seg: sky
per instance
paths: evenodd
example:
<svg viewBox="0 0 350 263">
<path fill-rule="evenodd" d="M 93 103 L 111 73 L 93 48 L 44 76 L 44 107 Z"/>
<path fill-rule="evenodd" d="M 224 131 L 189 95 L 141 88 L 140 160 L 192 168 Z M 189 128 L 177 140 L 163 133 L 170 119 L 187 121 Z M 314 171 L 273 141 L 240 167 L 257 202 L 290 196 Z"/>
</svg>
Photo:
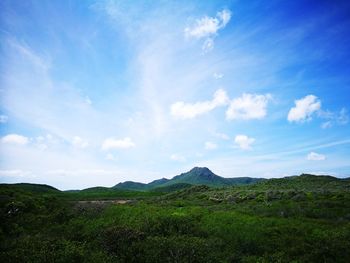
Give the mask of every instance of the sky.
<svg viewBox="0 0 350 263">
<path fill-rule="evenodd" d="M 346 1 L 156 1 L 41 1 L 2 0 L 0 4 L 0 182 L 6 183 L 25 182 L 49 184 L 62 189 L 80 189 L 93 186 L 113 186 L 119 182 L 128 180 L 147 182 L 164 177 L 170 178 L 196 166 L 207 167 L 220 176 L 227 177 L 246 176 L 272 178 L 304 173 L 327 174 L 339 177 L 350 177 L 350 3 Z"/>
</svg>

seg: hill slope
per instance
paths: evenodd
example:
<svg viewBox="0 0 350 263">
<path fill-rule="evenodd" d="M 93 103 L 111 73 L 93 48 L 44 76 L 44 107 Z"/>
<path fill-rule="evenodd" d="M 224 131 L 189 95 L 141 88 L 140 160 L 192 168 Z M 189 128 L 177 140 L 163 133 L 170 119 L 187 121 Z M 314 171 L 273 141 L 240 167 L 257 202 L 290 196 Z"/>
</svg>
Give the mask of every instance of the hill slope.
<svg viewBox="0 0 350 263">
<path fill-rule="evenodd" d="M 51 186 L 45 184 L 41 184 L 23 183 L 16 183 L 14 184 L 0 184 L 0 187 L 3 189 L 12 188 L 10 189 L 16 188 L 16 189 L 25 191 L 39 193 L 55 192 L 59 192 L 61 191 Z"/>
<path fill-rule="evenodd" d="M 263 180 L 265 179 L 259 178 L 242 177 L 232 178 L 224 178 L 219 176 L 215 174 L 209 169 L 205 167 L 195 167 L 187 172 L 176 176 L 171 179 L 161 178 L 163 179 L 155 180 L 148 184 L 133 182 L 129 181 L 115 185 L 113 188 L 119 189 L 134 190 L 153 190 L 151 189 L 166 187 L 177 184 L 200 185 L 215 186 L 213 187 L 236 185 L 241 185 L 252 184 Z M 173 188 L 176 189 L 176 187 Z"/>
</svg>

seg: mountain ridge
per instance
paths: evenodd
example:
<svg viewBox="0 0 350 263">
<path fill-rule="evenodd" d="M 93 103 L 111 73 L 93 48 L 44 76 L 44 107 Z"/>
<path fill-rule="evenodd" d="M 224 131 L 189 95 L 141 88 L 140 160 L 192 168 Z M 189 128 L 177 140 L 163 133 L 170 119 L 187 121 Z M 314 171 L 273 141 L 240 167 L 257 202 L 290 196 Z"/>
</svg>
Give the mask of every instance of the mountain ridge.
<svg viewBox="0 0 350 263">
<path fill-rule="evenodd" d="M 193 185 L 204 185 L 217 187 L 224 186 L 238 185 L 255 183 L 267 179 L 261 178 L 244 177 L 226 178 L 222 177 L 212 172 L 209 168 L 205 167 L 193 167 L 190 171 L 177 175 L 170 179 L 164 178 L 153 181 L 149 183 L 143 183 L 128 181 L 119 183 L 111 188 L 117 189 L 132 190 L 151 190 L 160 187 L 167 187 L 178 184 L 186 185 L 184 184 Z"/>
</svg>

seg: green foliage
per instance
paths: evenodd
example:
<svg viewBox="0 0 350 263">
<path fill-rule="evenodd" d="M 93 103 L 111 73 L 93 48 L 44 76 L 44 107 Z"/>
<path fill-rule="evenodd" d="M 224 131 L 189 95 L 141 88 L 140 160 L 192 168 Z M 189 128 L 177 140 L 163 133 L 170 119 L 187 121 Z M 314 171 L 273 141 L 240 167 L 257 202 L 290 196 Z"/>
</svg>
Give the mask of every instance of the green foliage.
<svg viewBox="0 0 350 263">
<path fill-rule="evenodd" d="M 154 188 L 152 191 L 157 192 L 165 192 L 163 193 L 175 192 L 184 189 L 192 187 L 192 185 L 187 183 L 175 183 L 177 184 L 173 184 L 166 186 L 162 186 Z"/>
<path fill-rule="evenodd" d="M 350 181 L 336 179 L 332 177 L 317 177 L 309 175 L 304 176 L 269 180 L 252 185 L 216 188 L 205 186 L 195 186 L 164 195 L 158 193 L 125 191 L 101 188 L 94 188 L 76 192 L 61 192 L 57 190 L 41 191 L 41 186 L 24 187 L 4 185 L 0 186 L 0 262 L 7 262 L 249 262 L 350 262 Z M 120 205 L 115 199 L 133 200 Z"/>
</svg>

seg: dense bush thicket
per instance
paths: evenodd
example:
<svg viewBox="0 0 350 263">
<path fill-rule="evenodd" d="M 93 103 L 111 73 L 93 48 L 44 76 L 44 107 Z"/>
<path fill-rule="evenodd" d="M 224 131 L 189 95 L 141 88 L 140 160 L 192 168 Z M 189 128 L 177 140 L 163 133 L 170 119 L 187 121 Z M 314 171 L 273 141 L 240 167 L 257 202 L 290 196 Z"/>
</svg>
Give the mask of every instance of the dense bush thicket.
<svg viewBox="0 0 350 263">
<path fill-rule="evenodd" d="M 0 262 L 232 262 L 350 262 L 350 199 L 349 188 L 329 185 L 324 188 L 314 187 L 310 184 L 305 187 L 297 187 L 291 183 L 289 187 L 278 187 L 264 183 L 256 186 L 213 189 L 202 185 L 158 197 L 154 197 L 123 205 L 110 204 L 106 206 L 96 203 L 82 207 L 74 201 L 53 194 L 10 188 L 0 188 L 1 227 L 0 232 Z"/>
</svg>

